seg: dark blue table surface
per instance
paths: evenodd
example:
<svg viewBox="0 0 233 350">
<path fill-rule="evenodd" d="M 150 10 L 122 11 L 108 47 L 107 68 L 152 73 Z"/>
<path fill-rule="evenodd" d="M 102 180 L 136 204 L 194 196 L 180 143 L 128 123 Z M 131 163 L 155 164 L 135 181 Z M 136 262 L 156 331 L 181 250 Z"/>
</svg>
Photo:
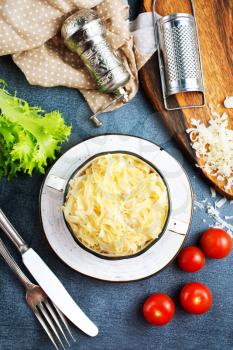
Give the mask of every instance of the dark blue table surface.
<svg viewBox="0 0 233 350">
<path fill-rule="evenodd" d="M 30 245 L 36 250 L 61 280 L 74 298 L 99 327 L 101 333 L 95 338 L 90 338 L 73 328 L 77 342 L 71 349 L 84 350 L 114 350 L 195 349 L 199 347 L 206 350 L 227 350 L 233 348 L 233 299 L 232 295 L 233 277 L 233 255 L 222 261 L 207 260 L 204 270 L 191 275 L 181 272 L 174 262 L 162 272 L 148 279 L 136 282 L 123 284 L 115 284 L 99 281 L 83 276 L 67 267 L 53 252 L 46 240 L 40 224 L 38 196 L 44 175 L 35 174 L 31 177 L 21 175 L 11 182 L 1 179 L 0 184 L 0 206 Z M 200 201 L 206 198 L 211 202 L 209 186 L 198 174 L 197 169 L 190 164 L 172 140 L 164 126 L 159 114 L 155 114 L 144 93 L 140 89 L 134 100 L 119 110 L 104 116 L 104 127 L 97 129 L 87 120 L 90 110 L 78 91 L 62 87 L 52 88 L 43 88 L 29 85 L 24 76 L 14 64 L 10 57 L 1 57 L 0 62 L 0 78 L 6 80 L 11 88 L 17 91 L 19 96 L 26 99 L 33 105 L 38 105 L 49 111 L 55 109 L 62 111 L 66 121 L 74 126 L 72 135 L 68 143 L 63 147 L 63 152 L 85 138 L 105 133 L 124 133 L 144 137 L 161 145 L 181 162 L 190 176 L 196 198 Z M 0 350 L 50 350 L 52 346 L 35 318 L 24 302 L 25 291 L 0 257 Z M 212 289 L 215 305 L 207 315 L 193 316 L 182 311 L 178 302 L 178 292 L 183 284 L 193 280 L 204 282 Z M 147 324 L 142 317 L 142 305 L 145 298 L 155 292 L 164 292 L 173 297 L 177 305 L 175 319 L 166 327 L 154 328 Z M 187 244 L 196 243 L 202 231 L 215 222 L 204 211 L 196 208 Z M 131 17 L 136 15 L 140 4 L 139 0 L 131 1 Z M 221 209 L 222 215 L 231 215 L 233 206 L 228 203 Z M 20 261 L 19 255 L 8 241 L 4 240 L 17 260 Z"/>
</svg>

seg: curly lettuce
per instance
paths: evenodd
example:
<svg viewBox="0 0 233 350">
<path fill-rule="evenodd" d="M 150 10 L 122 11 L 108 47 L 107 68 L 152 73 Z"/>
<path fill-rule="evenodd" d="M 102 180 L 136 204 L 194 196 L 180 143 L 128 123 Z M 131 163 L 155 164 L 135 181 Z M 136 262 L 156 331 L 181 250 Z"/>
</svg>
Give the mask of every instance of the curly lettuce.
<svg viewBox="0 0 233 350">
<path fill-rule="evenodd" d="M 0 89 L 0 177 L 6 177 L 11 178 L 17 175 L 18 172 L 23 172 L 31 175 L 34 170 L 44 173 L 48 160 L 54 160 L 57 154 L 61 149 L 60 144 L 69 138 L 71 131 L 71 127 L 66 125 L 61 113 L 54 111 L 46 114 L 40 107 L 32 107 L 24 100 L 12 95 L 6 91 L 5 86 L 1 80 L 2 86 Z"/>
</svg>

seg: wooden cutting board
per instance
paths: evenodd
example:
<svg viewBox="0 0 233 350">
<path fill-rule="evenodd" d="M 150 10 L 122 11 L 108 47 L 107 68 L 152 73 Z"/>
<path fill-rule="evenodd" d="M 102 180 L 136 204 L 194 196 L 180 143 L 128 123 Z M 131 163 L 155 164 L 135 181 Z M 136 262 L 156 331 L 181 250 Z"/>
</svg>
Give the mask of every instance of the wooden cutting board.
<svg viewBox="0 0 233 350">
<path fill-rule="evenodd" d="M 225 109 L 223 103 L 225 97 L 233 95 L 233 0 L 196 0 L 195 4 L 202 58 L 204 76 L 206 93 L 207 106 L 212 103 L 220 113 L 227 112 L 229 119 L 229 127 L 233 129 L 233 109 Z M 159 73 L 157 53 L 155 53 L 145 66 L 140 71 L 140 80 L 144 89 L 156 111 L 161 112 L 164 122 L 177 142 L 191 159 L 195 163 L 201 164 L 200 160 L 196 158 L 195 153 L 190 144 L 189 137 L 186 132 L 187 128 L 192 127 L 191 122 L 191 118 L 199 119 L 207 124 L 211 116 L 209 108 L 185 109 L 178 111 L 166 111 L 164 107 L 162 95 L 160 75 Z M 188 0 L 158 0 L 155 8 L 156 12 L 162 16 L 173 13 L 186 12 L 191 14 L 191 7 Z M 207 174 L 202 171 L 217 191 L 230 199 L 233 199 L 233 187 L 229 190 L 224 189 L 225 183 L 216 180 L 216 178 Z M 190 101 L 190 95 L 180 94 L 176 98 L 176 102 L 179 106 Z M 151 12 L 152 0 L 144 0 L 143 8 L 141 12 Z"/>
</svg>

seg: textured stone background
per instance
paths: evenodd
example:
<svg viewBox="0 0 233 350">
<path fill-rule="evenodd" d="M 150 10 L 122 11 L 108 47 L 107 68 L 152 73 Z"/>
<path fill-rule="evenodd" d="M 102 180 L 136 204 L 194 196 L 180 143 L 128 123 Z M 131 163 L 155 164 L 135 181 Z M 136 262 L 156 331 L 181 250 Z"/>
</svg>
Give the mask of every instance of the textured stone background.
<svg viewBox="0 0 233 350">
<path fill-rule="evenodd" d="M 142 281 L 124 284 L 114 284 L 102 282 L 83 276 L 67 267 L 53 252 L 46 241 L 40 224 L 38 198 L 43 175 L 34 174 L 31 178 L 22 175 L 11 182 L 0 179 L 0 205 L 22 235 L 49 265 L 62 281 L 74 298 L 100 328 L 99 336 L 92 339 L 80 333 L 77 329 L 72 329 L 78 341 L 71 349 L 84 350 L 148 350 L 161 349 L 165 350 L 194 349 L 200 347 L 205 350 L 233 349 L 233 300 L 232 296 L 233 276 L 233 256 L 221 261 L 208 261 L 204 270 L 194 274 L 186 274 L 179 270 L 174 263 L 159 274 Z M 47 110 L 59 109 L 68 123 L 73 123 L 73 132 L 70 141 L 62 148 L 65 150 L 88 137 L 104 133 L 124 133 L 144 137 L 161 145 L 181 162 L 190 176 L 196 198 L 201 201 L 207 198 L 210 202 L 209 185 L 200 178 L 196 170 L 184 157 L 167 132 L 159 115 L 155 113 L 141 89 L 133 101 L 119 110 L 104 117 L 104 126 L 97 130 L 88 120 L 90 110 L 78 91 L 60 87 L 47 89 L 29 85 L 22 74 L 9 57 L 1 57 L 0 62 L 0 78 L 6 80 L 11 88 L 17 90 L 18 96 L 26 99 L 33 105 L 38 105 Z M 52 346 L 35 318 L 24 302 L 25 292 L 8 268 L 0 257 L 0 350 L 50 350 Z M 141 312 L 141 307 L 146 297 L 153 292 L 165 292 L 175 298 L 178 304 L 178 292 L 183 283 L 196 280 L 206 283 L 212 289 L 214 298 L 214 307 L 207 315 L 195 316 L 185 314 L 178 305 L 175 318 L 167 327 L 153 328 L 144 322 Z M 214 223 L 203 210 L 196 208 L 187 244 L 196 243 L 201 231 Z M 131 0 L 131 17 L 135 17 L 139 9 L 140 0 Z M 228 203 L 221 209 L 222 215 L 231 215 L 233 206 Z M 20 260 L 14 248 L 7 242 L 15 257 Z"/>
</svg>

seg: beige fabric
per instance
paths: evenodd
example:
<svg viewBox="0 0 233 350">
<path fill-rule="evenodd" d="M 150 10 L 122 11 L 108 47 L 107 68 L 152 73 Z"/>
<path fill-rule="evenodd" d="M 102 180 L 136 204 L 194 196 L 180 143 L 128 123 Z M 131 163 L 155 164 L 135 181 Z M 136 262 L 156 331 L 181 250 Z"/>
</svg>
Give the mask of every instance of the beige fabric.
<svg viewBox="0 0 233 350">
<path fill-rule="evenodd" d="M 60 85 L 79 89 L 86 99 L 91 109 L 95 112 L 111 101 L 112 96 L 98 92 L 94 83 L 77 55 L 69 51 L 64 45 L 60 33 L 60 29 L 63 22 L 72 12 L 82 8 L 95 8 L 102 19 L 106 27 L 108 41 L 121 57 L 126 67 L 131 75 L 131 80 L 126 86 L 130 99 L 134 97 L 138 89 L 138 71 L 149 57 L 147 56 L 142 56 L 134 45 L 133 38 L 129 31 L 128 22 L 128 6 L 124 0 L 12 0 L 0 0 L 0 55 L 12 54 L 14 61 L 24 73 L 29 83 L 35 85 L 39 85 L 49 87 Z M 118 102 L 110 110 L 119 107 L 122 103 Z"/>
</svg>

